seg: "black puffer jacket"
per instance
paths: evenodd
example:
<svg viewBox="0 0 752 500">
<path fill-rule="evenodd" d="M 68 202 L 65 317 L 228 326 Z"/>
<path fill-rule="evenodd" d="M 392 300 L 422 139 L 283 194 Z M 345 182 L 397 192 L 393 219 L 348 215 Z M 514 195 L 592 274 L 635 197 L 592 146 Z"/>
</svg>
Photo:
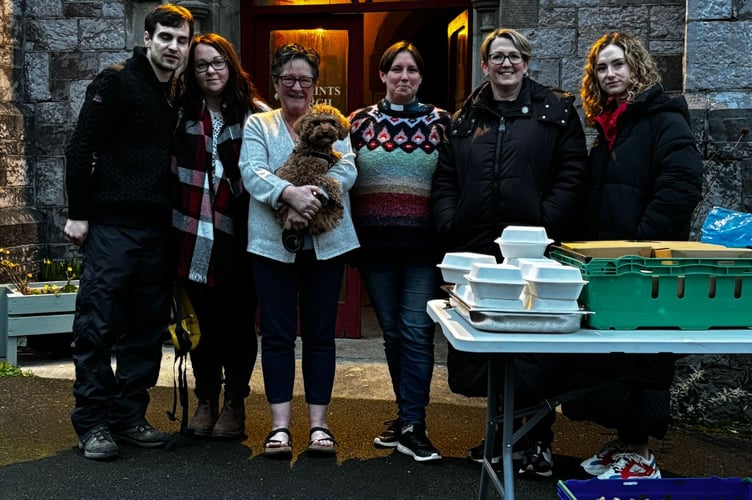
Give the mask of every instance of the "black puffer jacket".
<svg viewBox="0 0 752 500">
<path fill-rule="evenodd" d="M 573 104 L 574 96 L 562 91 L 552 90 L 526 78 L 518 98 L 503 116 L 493 98 L 491 86 L 487 81 L 473 92 L 453 118 L 452 124 L 441 146 L 438 165 L 433 179 L 432 204 L 435 220 L 445 251 L 473 251 L 499 255 L 499 248 L 493 242 L 507 225 L 528 225 L 545 226 L 550 237 L 558 240 L 571 238 L 576 227 L 578 207 L 584 193 L 587 154 L 583 129 Z"/>
<path fill-rule="evenodd" d="M 642 94 L 620 115 L 617 123 L 620 128 L 610 152 L 601 130 L 591 150 L 589 165 L 589 190 L 584 217 L 586 232 L 583 239 L 607 240 L 611 239 L 662 240 L 688 240 L 692 212 L 702 197 L 702 160 L 690 128 L 687 103 L 683 97 L 670 98 L 663 91 L 659 83 Z"/>
</svg>

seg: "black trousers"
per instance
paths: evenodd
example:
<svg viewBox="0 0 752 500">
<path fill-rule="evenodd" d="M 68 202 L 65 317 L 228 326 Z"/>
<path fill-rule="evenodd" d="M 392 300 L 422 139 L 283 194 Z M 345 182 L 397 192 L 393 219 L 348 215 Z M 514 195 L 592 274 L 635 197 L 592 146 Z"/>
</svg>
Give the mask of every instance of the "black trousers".
<svg viewBox="0 0 752 500">
<path fill-rule="evenodd" d="M 143 227 L 91 225 L 83 249 L 82 269 L 74 322 L 72 351 L 76 377 L 73 392 L 76 403 L 70 416 L 76 433 L 83 436 L 98 425 L 104 424 L 115 430 L 132 427 L 146 422 L 145 415 L 149 400 L 148 389 L 156 384 L 161 363 L 162 343 L 169 320 L 169 302 L 173 272 L 168 257 L 169 227 Z M 113 352 L 116 360 L 116 371 L 110 367 Z"/>
<path fill-rule="evenodd" d="M 231 394 L 235 397 L 244 398 L 250 394 L 250 381 L 258 350 L 258 343 L 255 326 L 255 318 L 257 303 L 256 292 L 250 264 L 250 257 L 243 249 L 242 254 L 234 258 L 234 273 L 218 275 L 214 287 L 191 281 L 185 283 L 186 289 L 199 321 L 201 336 L 198 346 L 190 353 L 195 382 L 195 394 L 200 399 L 218 400 L 223 381 L 226 394 Z M 226 259 L 230 260 L 230 256 L 223 254 Z"/>
</svg>

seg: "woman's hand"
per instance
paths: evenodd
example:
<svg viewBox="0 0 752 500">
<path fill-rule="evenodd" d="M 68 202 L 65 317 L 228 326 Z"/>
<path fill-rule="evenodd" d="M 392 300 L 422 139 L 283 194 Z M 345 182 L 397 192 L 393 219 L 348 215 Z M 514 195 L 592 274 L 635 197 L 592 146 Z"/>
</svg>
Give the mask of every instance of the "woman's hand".
<svg viewBox="0 0 752 500">
<path fill-rule="evenodd" d="M 315 214 L 319 211 L 322 205 L 316 195 L 320 192 L 320 188 L 309 185 L 303 186 L 288 186 L 281 192 L 280 200 L 293 209 L 292 211 L 295 212 L 306 221 L 310 221 Z M 290 220 L 290 214 L 288 213 L 288 223 Z"/>
<path fill-rule="evenodd" d="M 308 226 L 308 221 L 311 219 L 305 217 L 295 210 L 289 207 L 286 207 L 285 222 L 284 229 L 291 229 L 295 231 L 300 231 L 306 229 Z"/>
</svg>

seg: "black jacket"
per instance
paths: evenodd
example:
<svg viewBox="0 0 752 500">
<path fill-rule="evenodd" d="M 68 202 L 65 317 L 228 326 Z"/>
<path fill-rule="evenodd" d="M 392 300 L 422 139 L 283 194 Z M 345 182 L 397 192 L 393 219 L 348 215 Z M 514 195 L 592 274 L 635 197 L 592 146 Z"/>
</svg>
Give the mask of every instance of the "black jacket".
<svg viewBox="0 0 752 500">
<path fill-rule="evenodd" d="M 619 128 L 613 147 L 609 152 L 601 128 L 589 155 L 589 191 L 583 220 L 586 220 L 584 239 L 607 240 L 611 239 L 662 240 L 688 240 L 692 212 L 702 197 L 702 160 L 690 128 L 687 104 L 683 97 L 670 98 L 663 91 L 659 83 L 639 96 L 619 117 L 617 124 Z"/>
<path fill-rule="evenodd" d="M 441 146 L 438 165 L 433 179 L 432 204 L 435 220 L 445 251 L 473 251 L 500 256 L 498 246 L 493 242 L 507 225 L 528 225 L 545 226 L 550 237 L 559 240 L 571 238 L 576 226 L 578 209 L 584 190 L 587 154 L 583 128 L 573 104 L 574 98 L 571 94 L 547 88 L 526 77 L 517 100 L 503 114 L 494 100 L 490 83 L 486 82 L 473 92 L 453 118 L 450 128 Z"/>
<path fill-rule="evenodd" d="M 177 121 L 177 111 L 172 104 L 172 82 L 160 83 L 146 57 L 146 48 L 136 47 L 132 58 L 104 69 L 88 87 L 75 130 L 66 149 L 66 179 L 70 219 L 103 224 L 169 225 L 171 215 L 167 189 L 172 137 Z"/>
</svg>

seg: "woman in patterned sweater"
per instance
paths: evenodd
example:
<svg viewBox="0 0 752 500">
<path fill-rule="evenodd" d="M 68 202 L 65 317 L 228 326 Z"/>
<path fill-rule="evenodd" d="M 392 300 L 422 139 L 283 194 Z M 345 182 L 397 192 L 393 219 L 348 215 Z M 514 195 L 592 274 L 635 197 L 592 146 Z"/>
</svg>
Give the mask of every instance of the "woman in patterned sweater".
<svg viewBox="0 0 752 500">
<path fill-rule="evenodd" d="M 384 336 L 385 352 L 398 408 L 398 419 L 386 423 L 388 428 L 373 440 L 376 447 L 393 447 L 420 462 L 437 460 L 442 458 L 425 434 L 425 409 L 428 403 L 434 359 L 434 324 L 426 312 L 426 302 L 435 297 L 441 280 L 436 265 L 440 261 L 430 207 L 431 182 L 438 156 L 437 148 L 451 117 L 447 112 L 429 104 L 420 103 L 416 96 L 421 83 L 424 66 L 419 50 L 409 42 L 401 41 L 387 48 L 379 63 L 379 76 L 386 86 L 386 97 L 374 105 L 351 113 L 351 141 L 355 151 L 359 177 L 351 193 L 353 219 L 361 245 L 359 268 Z"/>
</svg>

